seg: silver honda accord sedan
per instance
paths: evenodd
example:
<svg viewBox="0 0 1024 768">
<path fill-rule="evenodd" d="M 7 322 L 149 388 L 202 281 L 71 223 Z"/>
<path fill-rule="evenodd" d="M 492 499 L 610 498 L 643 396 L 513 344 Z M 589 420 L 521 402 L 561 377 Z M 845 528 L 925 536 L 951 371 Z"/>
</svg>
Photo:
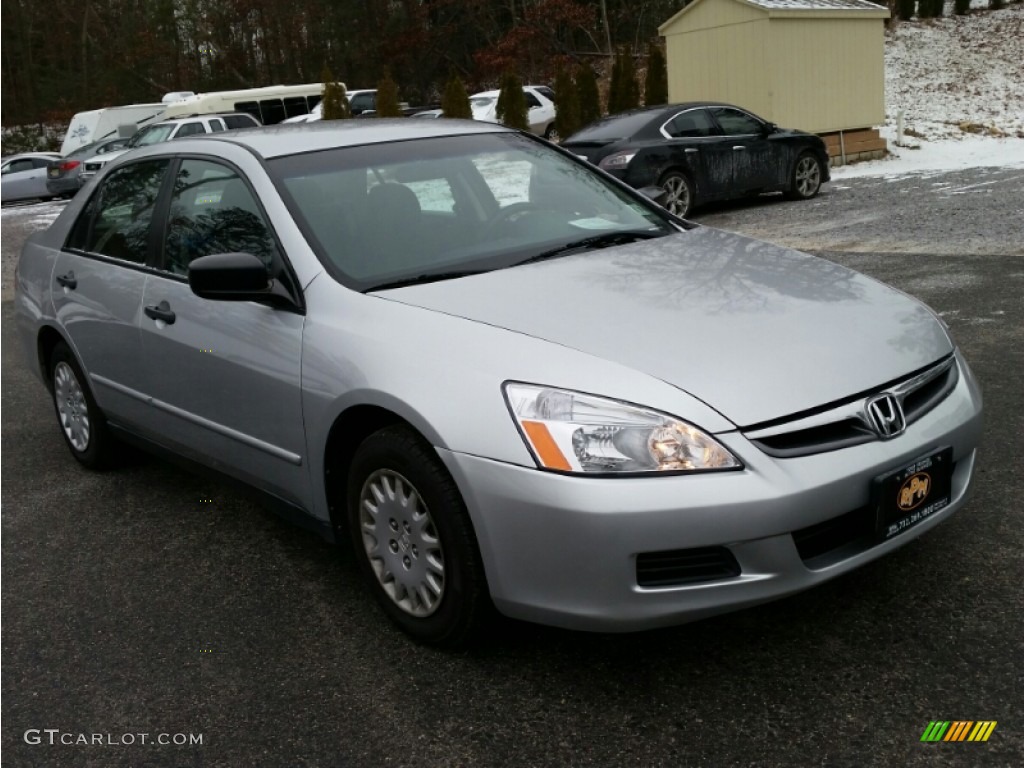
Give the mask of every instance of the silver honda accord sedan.
<svg viewBox="0 0 1024 768">
<path fill-rule="evenodd" d="M 638 192 L 539 139 L 495 125 L 457 121 L 376 120 L 285 126 L 182 140 L 135 151 L 115 161 L 24 248 L 17 270 L 16 318 L 27 361 L 51 392 L 59 426 L 73 457 L 88 467 L 108 466 L 124 442 L 139 443 L 248 484 L 331 539 L 350 539 L 369 589 L 398 626 L 422 642 L 452 646 L 473 638 L 493 608 L 511 617 L 584 630 L 627 631 L 679 623 L 795 593 L 886 555 L 954 514 L 967 500 L 983 421 L 979 387 L 944 325 L 928 307 L 898 291 L 829 261 L 674 218 Z"/>
</svg>

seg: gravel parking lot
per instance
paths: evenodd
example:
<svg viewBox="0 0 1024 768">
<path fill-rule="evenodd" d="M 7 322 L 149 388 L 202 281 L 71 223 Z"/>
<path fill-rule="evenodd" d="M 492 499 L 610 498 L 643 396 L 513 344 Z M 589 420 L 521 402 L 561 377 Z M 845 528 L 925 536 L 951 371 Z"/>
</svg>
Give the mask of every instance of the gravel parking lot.
<svg viewBox="0 0 1024 768">
<path fill-rule="evenodd" d="M 116 472 L 93 474 L 78 468 L 62 444 L 44 388 L 26 371 L 14 342 L 10 285 L 14 260 L 25 237 L 58 209 L 35 205 L 3 209 L 2 572 L 4 758 L 16 766 L 852 766 L 1024 765 L 1024 511 L 1024 414 L 1021 382 L 1024 365 L 1024 172 L 977 170 L 927 176 L 838 181 L 813 202 L 793 203 L 770 197 L 698 212 L 697 221 L 794 245 L 860 270 L 922 298 L 941 312 L 980 379 L 986 399 L 986 430 L 973 501 L 949 522 L 883 560 L 810 592 L 761 607 L 677 628 L 633 635 L 590 635 L 501 620 L 486 646 L 452 655 L 413 645 L 387 624 L 359 583 L 351 557 L 264 511 L 231 488 L 145 457 Z M 930 720 L 998 720 L 989 742 L 924 744 L 919 739 Z M 60 743 L 63 734 L 103 735 L 104 744 Z M 177 734 L 201 735 L 202 744 L 174 745 Z M 52 746 L 44 729 L 60 731 Z"/>
</svg>

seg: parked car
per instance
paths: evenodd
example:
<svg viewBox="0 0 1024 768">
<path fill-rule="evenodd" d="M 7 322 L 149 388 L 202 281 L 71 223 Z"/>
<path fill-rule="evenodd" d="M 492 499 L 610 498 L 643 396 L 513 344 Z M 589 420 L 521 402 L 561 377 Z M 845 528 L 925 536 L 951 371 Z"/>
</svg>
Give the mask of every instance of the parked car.
<svg viewBox="0 0 1024 768">
<path fill-rule="evenodd" d="M 554 123 L 555 119 L 554 92 L 546 86 L 527 85 L 523 88 L 528 110 L 528 120 L 531 132 L 549 139 L 557 138 Z M 497 113 L 498 89 L 474 94 L 469 98 L 474 120 L 489 122 L 498 122 Z"/>
<path fill-rule="evenodd" d="M 637 192 L 557 147 L 503 126 L 452 120 L 335 121 L 185 139 L 144 147 L 115 161 L 44 230 L 29 237 L 17 268 L 14 318 L 26 361 L 51 391 L 60 432 L 75 459 L 89 468 L 109 463 L 118 437 L 171 452 L 250 484 L 330 538 L 349 537 L 363 578 L 389 617 L 420 641 L 452 646 L 472 636 L 491 603 L 508 616 L 572 628 L 623 631 L 673 624 L 781 597 L 823 582 L 892 552 L 954 514 L 968 499 L 983 409 L 977 383 L 941 320 L 920 301 L 833 262 L 679 220 Z"/>
<path fill-rule="evenodd" d="M 782 128 L 734 105 L 710 102 L 695 102 L 644 108 L 613 115 L 589 125 L 562 142 L 562 146 L 636 188 L 658 185 L 667 192 L 666 207 L 677 216 L 687 216 L 694 206 L 713 201 L 738 198 L 765 192 L 782 192 L 794 199 L 811 199 L 830 178 L 828 154 L 822 139 L 814 134 Z"/>
<path fill-rule="evenodd" d="M 440 118 L 444 116 L 442 109 L 437 108 L 435 109 L 422 110 L 414 113 L 410 117 L 433 119 L 431 118 Z"/>
<path fill-rule="evenodd" d="M 125 149 L 129 141 L 129 137 L 108 139 L 83 146 L 58 159 L 50 161 L 47 167 L 46 187 L 51 195 L 70 197 L 77 193 L 84 182 L 81 176 L 84 166 L 84 162 L 92 158 Z"/>
<path fill-rule="evenodd" d="M 32 152 L 13 155 L 3 159 L 0 165 L 0 199 L 4 202 L 31 199 L 49 199 L 53 197 L 46 186 L 48 162 L 60 157 L 58 153 L 46 152 Z"/>
<path fill-rule="evenodd" d="M 123 150 L 94 157 L 85 161 L 81 176 L 83 184 L 102 169 L 105 165 L 131 149 L 185 137 L 245 128 L 259 127 L 261 123 L 254 117 L 246 112 L 196 115 L 165 120 L 146 127 L 131 136 Z"/>
</svg>

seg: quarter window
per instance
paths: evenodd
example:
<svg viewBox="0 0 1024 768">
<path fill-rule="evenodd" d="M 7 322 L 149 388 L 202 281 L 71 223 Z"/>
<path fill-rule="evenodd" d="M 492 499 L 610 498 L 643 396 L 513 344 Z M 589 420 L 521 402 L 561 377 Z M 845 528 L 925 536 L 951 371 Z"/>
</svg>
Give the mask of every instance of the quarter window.
<svg viewBox="0 0 1024 768">
<path fill-rule="evenodd" d="M 153 209 L 169 164 L 168 160 L 161 159 L 135 163 L 112 172 L 104 181 L 100 189 L 80 215 L 73 228 L 66 247 L 141 264 L 146 262 Z"/>
<path fill-rule="evenodd" d="M 755 118 L 741 111 L 729 108 L 716 107 L 711 110 L 726 135 L 738 135 L 757 134 L 761 132 L 763 124 Z"/>
<path fill-rule="evenodd" d="M 187 158 L 182 163 L 175 181 L 170 207 L 166 240 L 163 253 L 163 269 L 178 275 L 186 275 L 190 264 L 195 258 L 220 253 L 244 252 L 256 255 L 269 267 L 273 264 L 277 250 L 270 228 L 248 187 L 233 169 L 218 163 Z"/>
</svg>

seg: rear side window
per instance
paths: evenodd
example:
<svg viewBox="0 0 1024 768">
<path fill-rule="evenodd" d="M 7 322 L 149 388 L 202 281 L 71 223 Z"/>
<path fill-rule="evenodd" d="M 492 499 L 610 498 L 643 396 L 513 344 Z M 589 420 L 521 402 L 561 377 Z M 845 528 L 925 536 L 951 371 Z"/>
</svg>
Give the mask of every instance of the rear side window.
<svg viewBox="0 0 1024 768">
<path fill-rule="evenodd" d="M 528 108 L 533 108 L 540 107 L 541 103 L 533 93 L 529 91 L 524 91 L 524 97 Z"/>
<path fill-rule="evenodd" d="M 278 123 L 284 120 L 286 116 L 285 108 L 281 99 L 268 99 L 259 102 L 261 120 L 264 125 L 270 125 Z"/>
<path fill-rule="evenodd" d="M 706 111 L 702 109 L 693 109 L 678 114 L 664 126 L 663 131 L 669 136 L 673 138 L 704 137 L 714 135 L 715 129 Z"/>
<path fill-rule="evenodd" d="M 224 123 L 219 118 L 214 118 L 209 121 L 209 127 L 211 132 L 220 132 L 225 130 Z"/>
<path fill-rule="evenodd" d="M 143 161 L 118 169 L 110 174 L 82 212 L 73 227 L 66 246 L 72 249 L 99 254 L 139 264 L 146 263 L 150 229 L 154 206 L 169 165 L 169 159 Z"/>
<path fill-rule="evenodd" d="M 259 124 L 252 118 L 246 115 L 227 115 L 223 117 L 228 130 L 234 129 L 249 128 Z"/>
<path fill-rule="evenodd" d="M 181 163 L 171 201 L 162 268 L 177 275 L 186 275 L 191 261 L 203 256 L 221 253 L 244 252 L 257 256 L 270 268 L 274 263 L 277 250 L 271 230 L 248 187 L 232 168 L 210 161 L 187 159 Z"/>
</svg>

